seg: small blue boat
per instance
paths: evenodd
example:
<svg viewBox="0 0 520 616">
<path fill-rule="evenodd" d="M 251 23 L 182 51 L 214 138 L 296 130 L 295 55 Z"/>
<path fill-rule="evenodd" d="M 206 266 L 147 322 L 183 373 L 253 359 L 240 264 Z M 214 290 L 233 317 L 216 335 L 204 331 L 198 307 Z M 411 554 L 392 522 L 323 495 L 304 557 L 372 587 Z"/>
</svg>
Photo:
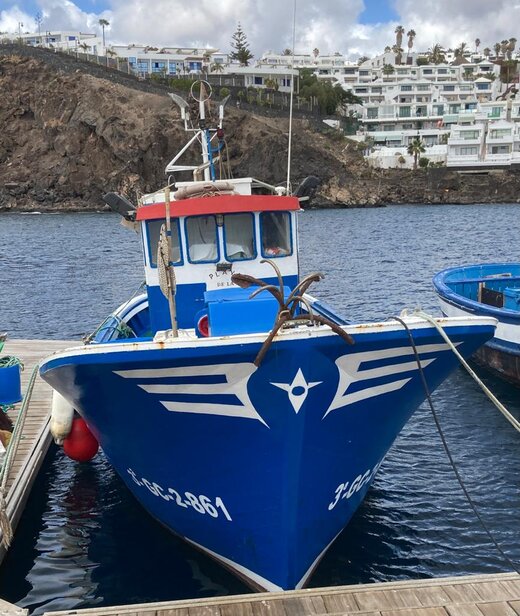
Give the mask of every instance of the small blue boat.
<svg viewBox="0 0 520 616">
<path fill-rule="evenodd" d="M 191 142 L 202 143 L 202 164 L 182 164 L 175 158 L 167 167 L 168 174 L 193 173 L 193 181 L 177 181 L 142 199 L 136 211 L 125 199 L 112 195 L 106 198 L 142 236 L 146 292 L 120 306 L 84 344 L 48 357 L 41 366 L 41 375 L 58 393 L 53 432 L 59 441 L 67 432 L 60 423 L 68 405 L 83 417 L 106 455 L 133 494 L 159 522 L 236 573 L 256 589 L 277 590 L 303 587 L 324 553 L 347 524 L 365 496 L 389 448 L 425 395 L 416 353 L 431 391 L 444 381 L 458 361 L 433 324 L 415 315 L 377 323 L 352 323 L 312 295 L 308 288 L 322 277 L 318 273 L 302 278 L 298 270 L 297 217 L 312 181 L 304 184 L 295 194 L 252 178 L 217 178 L 225 148 L 221 106 L 218 128 L 206 128 L 204 102 L 199 101 L 198 127 Z M 466 358 L 494 335 L 496 320 L 488 317 L 463 316 L 438 321 Z M 189 110 L 181 104 L 185 122 Z"/>
<path fill-rule="evenodd" d="M 489 316 L 497 319 L 498 323 L 494 338 L 481 347 L 474 355 L 475 362 L 488 369 L 499 377 L 516 385 L 520 385 L 520 263 L 494 263 L 469 265 L 443 270 L 434 277 L 433 284 L 440 300 L 442 312 L 448 316 L 461 316 L 468 315 Z"/>
</svg>

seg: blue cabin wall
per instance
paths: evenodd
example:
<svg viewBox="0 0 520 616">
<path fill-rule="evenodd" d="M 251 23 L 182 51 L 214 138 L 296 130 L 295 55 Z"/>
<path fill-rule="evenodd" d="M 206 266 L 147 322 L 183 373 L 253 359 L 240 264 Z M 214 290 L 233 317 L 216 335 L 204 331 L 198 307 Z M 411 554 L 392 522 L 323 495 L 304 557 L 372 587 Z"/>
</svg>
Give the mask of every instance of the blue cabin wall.
<svg viewBox="0 0 520 616">
<path fill-rule="evenodd" d="M 175 294 L 178 326 L 184 329 L 195 328 L 195 316 L 205 307 L 204 294 L 207 291 L 205 283 L 189 284 L 177 285 L 176 296 Z M 159 286 L 148 286 L 147 290 L 149 306 L 151 326 L 153 334 L 157 332 L 171 328 L 171 324 L 168 303 Z M 292 290 L 298 282 L 298 276 L 293 275 L 283 277 L 284 285 L 288 287 Z M 275 276 L 271 278 L 264 278 L 265 282 L 278 286 L 278 280 Z M 228 288 L 236 290 L 238 287 L 234 286 Z M 246 312 L 244 318 L 248 317 Z"/>
</svg>

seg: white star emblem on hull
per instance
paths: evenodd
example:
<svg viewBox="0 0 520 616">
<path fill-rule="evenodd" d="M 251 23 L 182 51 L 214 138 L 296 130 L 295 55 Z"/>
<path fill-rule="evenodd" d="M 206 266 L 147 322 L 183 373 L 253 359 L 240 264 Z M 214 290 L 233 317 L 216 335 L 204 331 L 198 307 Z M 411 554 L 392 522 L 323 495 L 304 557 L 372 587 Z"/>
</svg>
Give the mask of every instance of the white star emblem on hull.
<svg viewBox="0 0 520 616">
<path fill-rule="evenodd" d="M 270 384 L 283 390 L 289 393 L 288 394 L 289 400 L 296 414 L 299 412 L 307 397 L 310 389 L 322 383 L 323 382 L 307 382 L 300 367 L 297 372 L 291 384 L 271 382 Z M 304 390 L 297 393 L 294 391 L 299 389 Z"/>
</svg>

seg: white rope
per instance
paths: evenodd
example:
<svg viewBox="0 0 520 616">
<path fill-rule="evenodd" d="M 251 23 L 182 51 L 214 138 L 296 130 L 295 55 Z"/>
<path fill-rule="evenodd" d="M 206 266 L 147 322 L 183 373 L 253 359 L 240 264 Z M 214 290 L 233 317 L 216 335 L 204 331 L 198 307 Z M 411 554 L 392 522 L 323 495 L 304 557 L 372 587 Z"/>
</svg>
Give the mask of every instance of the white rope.
<svg viewBox="0 0 520 616">
<path fill-rule="evenodd" d="M 520 423 L 495 396 L 472 369 L 462 356 L 458 351 L 439 323 L 430 315 L 422 311 L 416 311 L 413 314 L 427 321 L 435 327 L 464 367 L 481 388 L 490 400 L 518 432 L 520 432 Z"/>
</svg>

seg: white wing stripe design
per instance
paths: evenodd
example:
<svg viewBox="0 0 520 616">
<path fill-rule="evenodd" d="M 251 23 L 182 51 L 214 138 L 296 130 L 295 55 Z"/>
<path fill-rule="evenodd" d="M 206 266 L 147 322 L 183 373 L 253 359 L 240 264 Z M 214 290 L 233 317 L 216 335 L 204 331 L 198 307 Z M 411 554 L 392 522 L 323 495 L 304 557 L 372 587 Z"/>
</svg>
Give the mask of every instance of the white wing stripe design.
<svg viewBox="0 0 520 616">
<path fill-rule="evenodd" d="M 168 411 L 184 413 L 198 413 L 224 416 L 248 418 L 253 419 L 257 419 L 266 425 L 262 418 L 258 415 L 254 409 L 250 412 L 245 412 L 244 406 L 219 404 L 213 403 L 203 403 L 160 401 Z"/>
<path fill-rule="evenodd" d="M 150 369 L 143 369 L 116 371 L 117 374 L 125 378 L 144 379 L 148 378 L 175 377 L 214 376 L 212 375 L 222 376 L 231 370 L 239 372 L 241 367 L 249 367 L 254 365 L 251 363 L 243 363 L 239 364 L 216 364 L 201 366 L 187 366 L 172 368 Z M 247 368 L 244 370 L 247 372 Z"/>
<path fill-rule="evenodd" d="M 190 383 L 182 384 L 139 384 L 140 388 L 149 393 L 166 395 L 173 394 L 207 395 L 212 394 L 230 394 L 235 393 L 230 390 L 230 385 L 227 383 L 211 384 Z"/>
<path fill-rule="evenodd" d="M 324 418 L 331 412 L 351 404 L 387 393 L 401 389 L 412 377 L 402 379 L 366 388 L 348 394 L 349 387 L 353 384 L 376 378 L 418 370 L 416 360 L 408 362 L 393 364 L 364 370 L 360 369 L 362 363 L 393 358 L 400 358 L 415 354 L 411 347 L 400 347 L 398 348 L 350 354 L 339 357 L 335 362 L 339 371 L 339 382 L 335 396 L 323 417 Z M 436 344 L 420 345 L 416 347 L 418 354 L 437 353 L 449 350 L 448 344 Z M 435 361 L 437 357 L 420 360 L 424 368 Z"/>
<path fill-rule="evenodd" d="M 200 414 L 206 414 L 254 419 L 269 427 L 255 409 L 249 397 L 247 389 L 249 378 L 258 368 L 252 363 L 241 363 L 237 364 L 226 364 L 158 369 L 126 370 L 114 372 L 120 376 L 136 380 L 156 378 L 183 377 L 188 381 L 194 377 L 209 376 L 223 377 L 224 383 L 193 383 L 188 382 L 181 384 L 160 383 L 156 384 L 146 383 L 136 383 L 140 388 L 153 395 L 198 395 L 202 396 L 215 395 L 234 395 L 240 403 L 235 405 L 209 401 L 207 398 L 202 401 L 187 402 L 183 401 L 159 400 L 161 404 L 169 411 L 174 412 Z"/>
</svg>

